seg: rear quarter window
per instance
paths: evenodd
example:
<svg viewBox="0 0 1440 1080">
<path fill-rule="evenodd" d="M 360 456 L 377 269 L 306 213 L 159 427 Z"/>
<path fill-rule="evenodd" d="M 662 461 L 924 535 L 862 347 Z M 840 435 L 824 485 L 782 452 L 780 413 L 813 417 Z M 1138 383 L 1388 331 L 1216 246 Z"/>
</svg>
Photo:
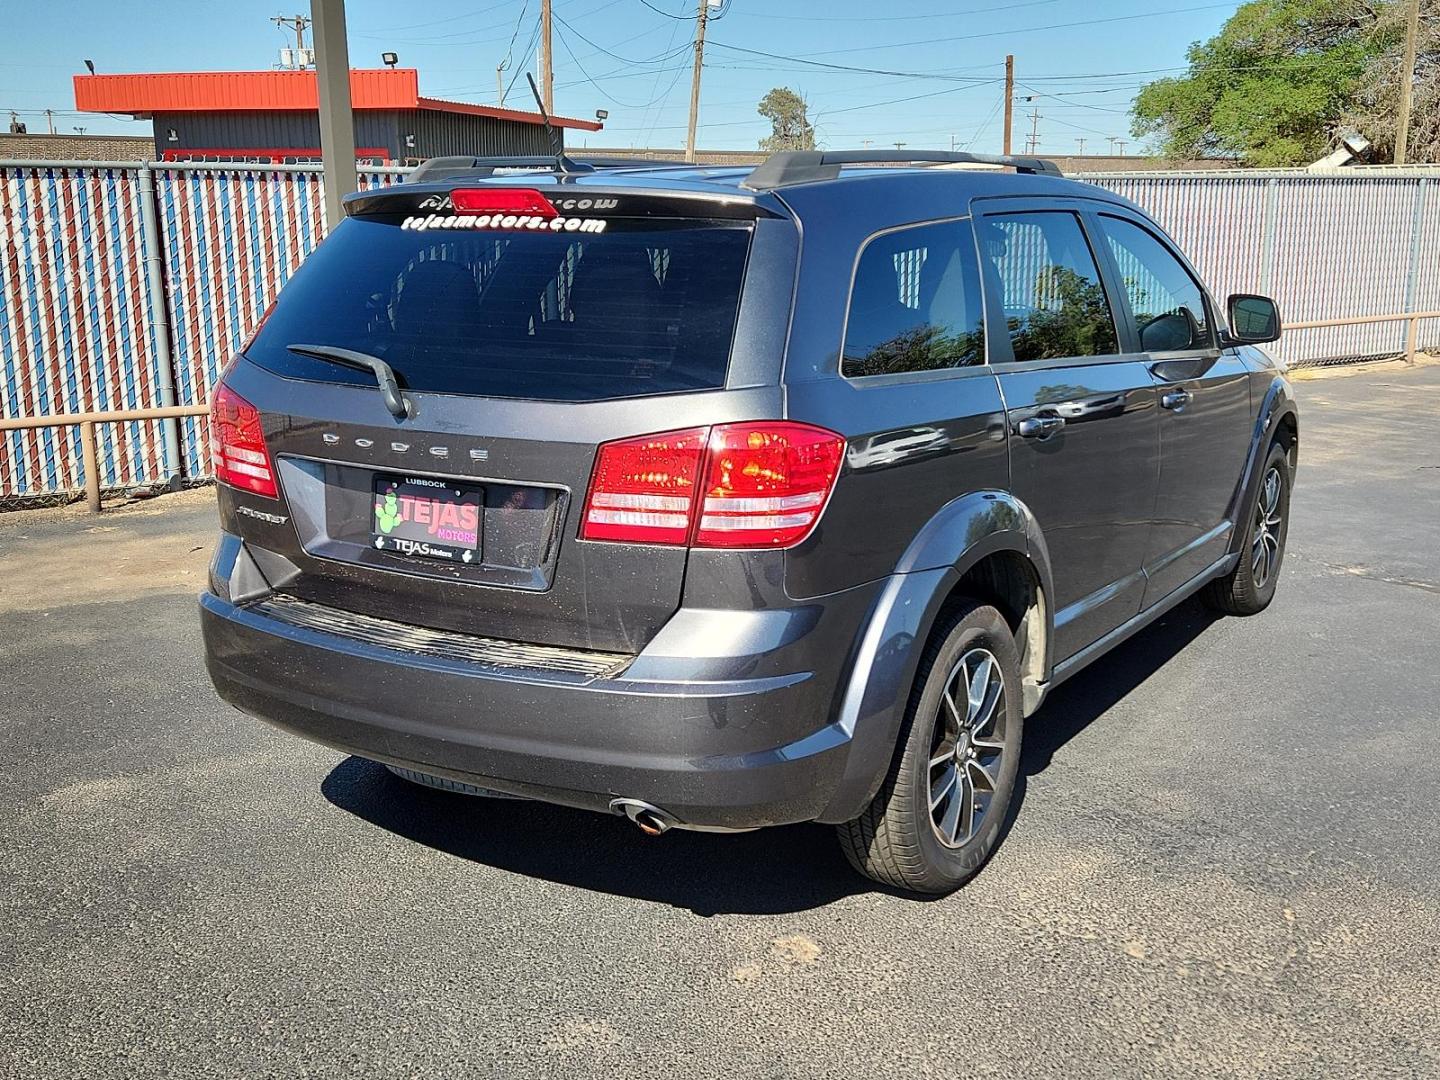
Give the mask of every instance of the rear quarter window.
<svg viewBox="0 0 1440 1080">
<path fill-rule="evenodd" d="M 868 241 L 857 263 L 845 332 L 842 374 L 850 378 L 971 366 L 985 363 L 983 301 L 976 252 L 968 220 L 918 226 L 886 233 Z"/>
<path fill-rule="evenodd" d="M 462 230 L 420 231 L 402 228 L 400 216 L 347 218 L 295 273 L 245 354 L 249 359 L 285 377 L 364 384 L 368 375 L 290 352 L 290 344 L 336 345 L 380 357 L 392 367 L 403 385 L 416 391 L 553 400 L 596 400 L 719 388 L 724 385 L 751 234 L 745 223 L 684 220 L 607 221 L 603 233 Z"/>
</svg>

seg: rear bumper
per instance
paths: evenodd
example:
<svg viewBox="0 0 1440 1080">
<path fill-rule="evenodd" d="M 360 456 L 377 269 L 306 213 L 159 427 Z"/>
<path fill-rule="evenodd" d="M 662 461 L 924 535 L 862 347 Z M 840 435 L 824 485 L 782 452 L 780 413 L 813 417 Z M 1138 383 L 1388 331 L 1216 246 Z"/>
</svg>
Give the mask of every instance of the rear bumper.
<svg viewBox="0 0 1440 1080">
<path fill-rule="evenodd" d="M 852 743 L 847 726 L 834 721 L 865 615 L 879 590 L 879 582 L 792 612 L 718 613 L 717 639 L 774 646 L 760 656 L 686 658 L 642 655 L 615 677 L 591 677 L 564 672 L 506 671 L 460 659 L 409 652 L 289 622 L 207 592 L 200 599 L 207 666 L 220 697 L 250 714 L 308 739 L 360 756 L 544 801 L 604 811 L 615 798 L 638 799 L 659 807 L 690 828 L 741 829 L 816 819 L 825 810 L 845 774 Z M 765 634 L 738 634 L 722 620 L 750 616 L 772 619 Z"/>
</svg>

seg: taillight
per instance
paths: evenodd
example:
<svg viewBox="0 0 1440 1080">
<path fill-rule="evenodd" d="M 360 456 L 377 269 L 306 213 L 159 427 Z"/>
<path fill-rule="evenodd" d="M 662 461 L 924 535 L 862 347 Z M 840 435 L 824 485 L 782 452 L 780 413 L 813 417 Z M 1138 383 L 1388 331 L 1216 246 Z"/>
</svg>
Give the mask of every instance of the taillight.
<svg viewBox="0 0 1440 1080">
<path fill-rule="evenodd" d="M 838 474 L 845 442 L 843 437 L 831 431 L 799 423 L 770 421 L 716 426 L 711 432 L 699 520 L 693 541 L 696 547 L 740 548 L 745 547 L 782 548 L 797 544 L 809 534 L 821 515 Z"/>
<path fill-rule="evenodd" d="M 455 189 L 450 192 L 451 204 L 457 214 L 510 214 L 535 216 L 548 219 L 556 217 L 559 211 L 539 192 L 532 189 L 477 188 L 473 189 Z"/>
<path fill-rule="evenodd" d="M 271 459 L 262 434 L 259 411 L 222 382 L 217 385 L 211 404 L 210 428 L 212 461 L 216 479 L 231 486 L 271 498 L 278 498 Z"/>
<path fill-rule="evenodd" d="M 699 480 L 708 429 L 698 428 L 653 435 L 604 444 L 599 449 L 585 509 L 581 533 L 583 539 L 678 545 L 687 544 L 691 525 L 696 485 Z"/>
<path fill-rule="evenodd" d="M 796 545 L 810 533 L 822 513 L 839 472 L 845 440 L 836 433 L 810 425 L 786 421 L 761 421 L 669 432 L 601 445 L 581 525 L 581 539 L 723 548 L 782 548 Z"/>
</svg>

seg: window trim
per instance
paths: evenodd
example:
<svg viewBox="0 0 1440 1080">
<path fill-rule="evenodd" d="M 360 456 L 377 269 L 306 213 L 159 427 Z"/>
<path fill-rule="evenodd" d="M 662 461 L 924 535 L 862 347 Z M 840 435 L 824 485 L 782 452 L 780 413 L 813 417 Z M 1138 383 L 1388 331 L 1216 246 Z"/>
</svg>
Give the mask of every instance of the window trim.
<svg viewBox="0 0 1440 1080">
<path fill-rule="evenodd" d="M 976 234 L 977 256 L 981 259 L 982 285 L 987 294 L 987 349 L 992 356 L 1003 355 L 1006 359 L 992 361 L 991 368 L 998 373 L 1042 370 L 1134 361 L 1140 354 L 1130 349 L 1134 343 L 1127 307 L 1118 310 L 1114 297 L 1116 283 L 1107 253 L 1097 251 L 1095 230 L 1089 219 L 1093 211 L 1092 200 L 1051 198 L 1039 199 L 1004 199 L 986 200 L 988 205 L 978 216 L 983 218 L 1008 217 L 1033 213 L 1067 214 L 1075 218 L 1094 262 L 1099 281 L 1106 298 L 1115 332 L 1117 351 L 1113 353 L 1022 361 L 1015 360 L 996 270 L 990 260 L 979 250 L 980 240 Z M 990 328 L 994 328 L 995 339 L 992 343 Z"/>
<path fill-rule="evenodd" d="M 1125 211 L 1127 207 L 1117 207 L 1093 210 L 1094 229 L 1103 241 L 1104 255 L 1114 276 L 1118 291 L 1123 298 L 1130 339 L 1127 343 L 1138 355 L 1148 356 L 1155 362 L 1183 359 L 1214 358 L 1221 354 L 1219 330 L 1213 298 L 1193 267 L 1155 224 Z M 1175 261 L 1199 292 L 1205 311 L 1210 338 L 1210 344 L 1179 350 L 1147 351 L 1143 349 L 1138 323 L 1118 264 L 1110 247 L 1111 239 L 1106 231 L 1104 219 L 1108 217 L 1130 224 L 1147 234 Z"/>
<path fill-rule="evenodd" d="M 835 371 L 842 380 L 858 388 L 878 387 L 904 383 L 942 381 L 955 378 L 964 378 L 991 372 L 990 307 L 984 280 L 984 271 L 973 226 L 973 214 L 965 213 L 956 215 L 911 222 L 887 227 L 868 234 L 857 247 L 850 270 L 842 324 L 842 332 L 835 363 Z M 870 244 L 882 237 L 906 231 L 946 224 L 969 225 L 969 235 L 976 255 L 981 287 L 981 306 L 983 325 L 984 358 L 980 364 L 868 375 L 847 375 L 844 370 L 845 350 L 859 264 Z"/>
</svg>

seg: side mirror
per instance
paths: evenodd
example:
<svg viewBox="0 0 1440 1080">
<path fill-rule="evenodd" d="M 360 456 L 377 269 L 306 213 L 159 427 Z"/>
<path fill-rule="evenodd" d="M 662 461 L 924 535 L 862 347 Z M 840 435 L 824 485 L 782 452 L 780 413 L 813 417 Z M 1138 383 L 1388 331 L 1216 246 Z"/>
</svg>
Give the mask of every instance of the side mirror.
<svg viewBox="0 0 1440 1080">
<path fill-rule="evenodd" d="M 1229 328 L 1227 336 L 1230 344 L 1260 344 L 1277 340 L 1281 333 L 1281 322 L 1278 307 L 1271 298 L 1253 294 L 1234 294 L 1229 297 L 1227 305 Z"/>
</svg>

